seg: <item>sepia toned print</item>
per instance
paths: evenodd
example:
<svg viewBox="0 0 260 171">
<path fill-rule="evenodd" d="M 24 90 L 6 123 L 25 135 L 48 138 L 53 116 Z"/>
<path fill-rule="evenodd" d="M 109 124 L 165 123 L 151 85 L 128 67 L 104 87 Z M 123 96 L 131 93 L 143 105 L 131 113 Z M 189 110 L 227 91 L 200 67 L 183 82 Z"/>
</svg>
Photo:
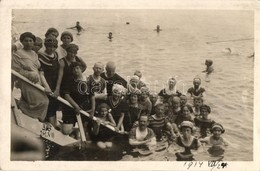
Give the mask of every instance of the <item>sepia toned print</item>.
<svg viewBox="0 0 260 171">
<path fill-rule="evenodd" d="M 12 23 L 13 46 L 12 53 L 12 77 L 15 82 L 12 94 L 12 105 L 11 160 L 32 161 L 36 160 L 67 161 L 197 161 L 215 160 L 238 161 L 253 161 L 253 120 L 254 98 L 254 12 L 237 10 L 194 10 L 154 9 L 128 9 L 42 10 L 14 9 Z M 29 113 L 34 109 L 23 110 L 22 103 L 33 103 L 38 108 L 47 110 L 49 104 L 52 110 Z M 37 37 L 42 39 L 42 47 L 36 52 L 31 52 Z M 60 82 L 60 88 L 56 88 L 59 79 L 68 79 Z M 31 66 L 22 59 L 33 61 Z M 48 32 L 57 34 L 47 35 L 49 28 L 55 28 Z M 39 76 L 27 74 L 35 71 Z M 51 70 L 42 66 L 53 66 Z M 59 75 L 62 66 L 63 76 Z M 40 105 L 35 102 L 39 101 Z"/>
</svg>

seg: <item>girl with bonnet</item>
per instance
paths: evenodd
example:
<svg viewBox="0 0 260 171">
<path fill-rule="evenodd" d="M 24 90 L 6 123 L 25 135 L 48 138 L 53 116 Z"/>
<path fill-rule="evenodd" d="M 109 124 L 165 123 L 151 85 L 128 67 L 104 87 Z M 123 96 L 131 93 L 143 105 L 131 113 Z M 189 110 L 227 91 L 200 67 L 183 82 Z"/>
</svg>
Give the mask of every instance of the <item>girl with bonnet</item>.
<svg viewBox="0 0 260 171">
<path fill-rule="evenodd" d="M 24 76 L 34 83 L 41 85 L 45 88 L 46 93 L 50 93 L 52 92 L 47 83 L 43 71 L 40 71 L 41 65 L 38 59 L 38 55 L 32 50 L 36 37 L 30 32 L 26 32 L 20 35 L 20 41 L 23 45 L 23 48 L 17 51 L 12 54 L 12 69 Z M 34 118 L 38 118 L 40 121 L 44 121 L 47 113 L 48 105 L 49 101 L 47 95 L 43 92 L 22 81 L 21 81 L 19 87 L 21 90 L 21 96 L 20 100 L 18 104 L 22 112 Z"/>
<path fill-rule="evenodd" d="M 102 123 L 116 127 L 116 124 L 110 112 L 111 112 L 111 110 L 109 106 L 105 103 L 101 103 L 97 108 L 97 111 L 96 111 L 98 119 L 94 122 L 93 123 L 93 127 L 91 137 L 92 140 L 97 143 L 97 146 L 102 149 L 110 148 L 112 147 L 112 143 L 111 141 L 112 135 L 110 131 L 106 128 L 102 126 L 99 125 Z"/>
<path fill-rule="evenodd" d="M 224 152 L 226 147 L 229 145 L 229 142 L 226 140 L 221 136 L 225 131 L 224 127 L 221 124 L 217 123 L 216 123 L 212 126 L 211 131 L 212 135 L 208 137 L 201 139 L 200 138 L 200 142 L 204 143 L 211 147 L 208 150 L 209 154 L 213 155 L 214 156 L 218 156 L 223 155 Z"/>
<path fill-rule="evenodd" d="M 178 152 L 175 154 L 177 158 L 177 161 L 190 161 L 194 160 L 193 155 L 191 152 L 191 150 L 198 150 L 199 146 L 200 148 L 200 143 L 197 138 L 196 138 L 192 135 L 193 131 L 193 123 L 189 121 L 183 121 L 180 126 L 180 128 L 181 136 L 177 137 L 177 138 L 176 142 L 179 146 L 184 147 L 184 152 Z"/>
<path fill-rule="evenodd" d="M 129 109 L 129 107 L 127 103 L 121 98 L 124 93 L 125 93 L 125 89 L 122 85 L 116 84 L 114 84 L 112 88 L 112 95 L 107 97 L 106 103 L 111 109 L 111 113 L 115 120 L 116 124 L 116 128 L 119 130 L 124 131 L 123 124 L 124 118 L 127 113 L 128 113 Z"/>
</svg>

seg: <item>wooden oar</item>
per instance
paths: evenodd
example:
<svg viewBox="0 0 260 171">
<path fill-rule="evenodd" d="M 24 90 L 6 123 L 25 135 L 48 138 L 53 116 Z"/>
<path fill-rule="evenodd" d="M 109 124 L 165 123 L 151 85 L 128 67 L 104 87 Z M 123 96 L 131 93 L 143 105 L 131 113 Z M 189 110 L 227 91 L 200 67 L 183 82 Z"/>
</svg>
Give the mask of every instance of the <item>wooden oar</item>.
<svg viewBox="0 0 260 171">
<path fill-rule="evenodd" d="M 40 90 L 45 92 L 45 88 L 38 84 L 35 84 L 33 83 L 25 77 L 20 74 L 17 72 L 13 70 L 11 70 L 11 73 L 22 80 L 39 89 Z M 57 100 L 70 107 L 73 108 L 73 106 L 66 100 L 59 96 L 58 95 Z M 109 125 L 104 125 L 106 124 L 102 123 L 101 124 L 109 129 L 110 129 L 115 132 L 117 132 L 121 134 L 126 134 L 126 132 L 120 132 L 116 131 L 116 130 L 113 126 Z M 90 118 L 90 114 L 83 110 L 80 110 L 80 113 Z M 93 120 L 95 121 L 98 119 L 94 116 L 93 115 Z"/>
</svg>

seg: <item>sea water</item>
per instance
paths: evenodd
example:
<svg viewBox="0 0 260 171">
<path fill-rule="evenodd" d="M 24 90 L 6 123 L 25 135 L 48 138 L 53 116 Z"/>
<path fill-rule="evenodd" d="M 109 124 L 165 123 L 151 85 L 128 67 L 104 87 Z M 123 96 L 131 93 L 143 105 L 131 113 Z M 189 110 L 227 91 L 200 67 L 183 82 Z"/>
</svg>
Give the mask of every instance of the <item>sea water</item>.
<svg viewBox="0 0 260 171">
<path fill-rule="evenodd" d="M 233 144 L 229 147 L 225 154 L 225 160 L 238 161 L 247 161 L 253 160 L 253 101 L 254 93 L 253 89 L 254 79 L 254 62 L 253 58 L 247 58 L 254 53 L 254 14 L 252 11 L 239 11 L 231 10 L 227 11 L 215 10 L 141 10 L 137 9 L 129 10 L 96 9 L 87 9 L 83 10 L 13 10 L 13 26 L 21 33 L 29 31 L 42 38 L 48 28 L 53 27 L 57 28 L 61 34 L 64 31 L 71 31 L 74 37 L 73 43 L 78 44 L 80 48 L 78 54 L 81 57 L 87 62 L 88 67 L 84 74 L 89 76 L 93 72 L 92 68 L 95 62 L 99 61 L 105 63 L 111 60 L 116 62 L 116 72 L 128 80 L 133 74 L 135 70 L 140 70 L 143 75 L 142 80 L 146 82 L 152 91 L 158 92 L 166 86 L 167 79 L 173 76 L 178 80 L 177 87 L 181 92 L 186 93 L 187 89 L 192 86 L 192 79 L 196 76 L 200 76 L 202 80 L 202 87 L 206 88 L 207 98 L 207 103 L 212 109 L 210 117 L 224 126 L 227 131 L 222 136 Z M 212 59 L 215 71 L 207 79 L 201 71 L 205 69 L 205 59 Z M 170 150 L 166 154 L 162 153 L 143 158 L 143 160 L 165 160 L 165 155 L 168 155 L 169 160 L 174 158 Z M 71 30 L 65 29 L 75 25 L 78 20 L 85 31 L 78 35 L 76 30 Z M 162 30 L 159 34 L 154 30 L 158 24 Z M 109 31 L 113 33 L 113 39 L 109 42 L 108 35 Z"/>
</svg>

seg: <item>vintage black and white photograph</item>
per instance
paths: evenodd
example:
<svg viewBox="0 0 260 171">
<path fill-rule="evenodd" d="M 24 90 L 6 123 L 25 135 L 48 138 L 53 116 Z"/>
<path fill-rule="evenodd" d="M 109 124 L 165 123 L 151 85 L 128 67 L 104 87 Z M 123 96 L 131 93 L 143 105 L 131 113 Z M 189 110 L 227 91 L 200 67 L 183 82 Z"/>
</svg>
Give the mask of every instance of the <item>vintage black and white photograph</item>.
<svg viewBox="0 0 260 171">
<path fill-rule="evenodd" d="M 260 133 L 258 109 L 259 94 L 258 85 L 260 77 L 257 73 L 259 48 L 259 2 L 251 0 L 236 1 L 225 1 L 209 0 L 208 2 L 187 0 L 181 1 L 122 1 L 60 1 L 2 0 L 0 14 L 2 21 L 0 28 L 2 40 L 0 45 L 2 60 L 0 64 L 2 85 L 0 95 L 2 99 L 0 104 L 2 113 L 0 128 L 2 130 L 0 138 L 1 146 L 0 168 L 4 170 L 213 170 L 259 170 Z"/>
<path fill-rule="evenodd" d="M 11 161 L 149 161 L 253 161 L 254 69 L 254 10 L 249 10 L 135 9 L 12 9 L 12 19 L 11 88 Z"/>
</svg>

